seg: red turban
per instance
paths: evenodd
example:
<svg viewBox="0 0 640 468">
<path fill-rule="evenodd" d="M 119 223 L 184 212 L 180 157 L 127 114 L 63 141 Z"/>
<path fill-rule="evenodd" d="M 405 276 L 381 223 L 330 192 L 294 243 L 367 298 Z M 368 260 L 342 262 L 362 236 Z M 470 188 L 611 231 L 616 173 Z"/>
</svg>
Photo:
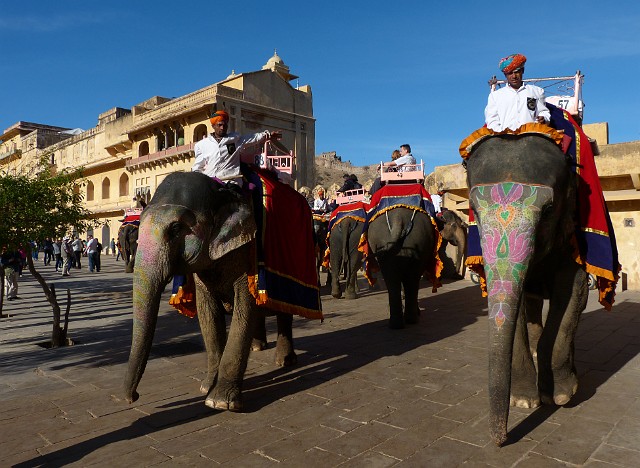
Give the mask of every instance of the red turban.
<svg viewBox="0 0 640 468">
<path fill-rule="evenodd" d="M 214 113 L 210 119 L 211 124 L 214 125 L 220 121 L 224 121 L 228 122 L 229 120 L 229 116 L 227 112 L 222 110 L 219 110 Z"/>
<path fill-rule="evenodd" d="M 500 60 L 499 65 L 500 70 L 506 74 L 511 72 L 519 68 L 523 67 L 526 61 L 526 56 L 519 54 L 513 54 Z"/>
</svg>

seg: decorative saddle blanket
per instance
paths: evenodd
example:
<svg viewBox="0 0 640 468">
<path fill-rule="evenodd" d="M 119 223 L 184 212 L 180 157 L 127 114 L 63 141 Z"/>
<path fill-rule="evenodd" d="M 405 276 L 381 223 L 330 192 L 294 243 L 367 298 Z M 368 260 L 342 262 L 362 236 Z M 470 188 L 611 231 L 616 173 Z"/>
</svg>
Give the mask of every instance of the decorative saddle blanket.
<svg viewBox="0 0 640 468">
<path fill-rule="evenodd" d="M 551 114 L 551 127 L 535 123 L 525 124 L 514 132 L 510 130 L 502 133 L 544 133 L 555 141 L 576 163 L 572 166 L 578 175 L 577 200 L 578 200 L 575 236 L 578 248 L 575 254 L 576 262 L 585 266 L 586 271 L 596 276 L 599 293 L 599 302 L 609 311 L 614 302 L 615 290 L 621 267 L 619 263 L 615 236 L 602 191 L 589 139 L 580 127 L 568 112 L 551 104 L 547 104 Z M 470 209 L 466 265 L 479 275 L 483 296 L 487 295 L 482 255 L 478 227 Z M 473 146 L 483 139 L 497 134 L 484 126 L 461 142 L 460 153 L 464 160 L 468 158 Z"/>
<path fill-rule="evenodd" d="M 314 251 L 312 216 L 310 208 L 305 198 L 288 185 L 278 181 L 273 173 L 265 169 L 253 169 L 243 174 L 254 188 L 251 193 L 257 227 L 256 240 L 256 272 L 249 276 L 249 288 L 258 305 L 266 307 L 276 312 L 290 313 L 312 319 L 323 319 Z M 189 316 L 195 316 L 195 293 L 192 279 L 187 278 L 186 283 L 176 286 L 175 280 L 173 294 L 170 303 L 182 313 Z"/>
<path fill-rule="evenodd" d="M 420 184 L 387 184 L 375 192 L 367 208 L 367 214 L 358 249 L 363 253 L 363 265 L 367 279 L 372 286 L 376 281 L 373 273 L 380 269 L 374 256 L 370 252 L 367 234 L 369 223 L 378 217 L 395 208 L 404 207 L 428 214 L 436 232 L 436 241 L 432 259 L 429 264 L 425 266 L 425 272 L 433 286 L 432 291 L 436 292 L 440 285 L 440 276 L 443 266 L 438 254 L 441 243 L 441 237 L 435 221 L 435 210 L 429 192 Z"/>
<path fill-rule="evenodd" d="M 346 219 L 352 219 L 364 223 L 366 219 L 366 211 L 367 205 L 361 201 L 339 206 L 331 213 L 327 230 L 326 245 L 327 246 L 322 265 L 326 268 L 330 268 L 330 237 L 332 229 Z"/>
</svg>

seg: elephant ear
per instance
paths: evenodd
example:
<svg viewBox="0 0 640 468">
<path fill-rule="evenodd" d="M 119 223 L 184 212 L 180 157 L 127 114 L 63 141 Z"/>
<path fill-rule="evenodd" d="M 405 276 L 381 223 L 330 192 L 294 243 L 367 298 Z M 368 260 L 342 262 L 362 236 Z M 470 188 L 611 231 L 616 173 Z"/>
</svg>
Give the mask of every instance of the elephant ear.
<svg viewBox="0 0 640 468">
<path fill-rule="evenodd" d="M 256 224 L 252 211 L 249 206 L 243 203 L 229 203 L 220 208 L 214 216 L 214 222 L 212 235 L 212 239 L 209 250 L 210 258 L 215 260 L 236 249 L 250 242 L 255 238 L 256 228 Z"/>
</svg>

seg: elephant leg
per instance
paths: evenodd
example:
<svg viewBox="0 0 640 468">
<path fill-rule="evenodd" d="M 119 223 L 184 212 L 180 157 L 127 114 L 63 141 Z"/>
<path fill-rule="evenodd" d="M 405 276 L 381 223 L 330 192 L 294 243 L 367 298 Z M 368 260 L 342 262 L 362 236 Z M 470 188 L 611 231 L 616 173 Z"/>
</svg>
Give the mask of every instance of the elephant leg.
<svg viewBox="0 0 640 468">
<path fill-rule="evenodd" d="M 226 343 L 220 361 L 216 383 L 207 396 L 205 404 L 211 408 L 223 410 L 242 411 L 242 380 L 247 366 L 256 320 L 259 312 L 255 307 L 255 302 L 248 289 L 248 281 L 246 273 L 235 280 L 234 285 L 235 296 L 233 316 Z"/>
<path fill-rule="evenodd" d="M 331 257 L 331 293 L 332 297 L 338 299 L 342 298 L 342 291 L 340 285 L 340 272 L 342 261 L 342 255 L 337 253 Z"/>
<path fill-rule="evenodd" d="M 521 408 L 535 408 L 540 406 L 540 399 L 538 391 L 536 370 L 531 352 L 528 335 L 526 307 L 523 302 L 518 313 L 513 346 L 511 380 L 510 401 L 510 405 Z"/>
<path fill-rule="evenodd" d="M 421 275 L 410 270 L 407 268 L 403 282 L 404 286 L 405 303 L 404 312 L 404 319 L 406 324 L 414 324 L 418 322 L 419 314 L 418 298 L 419 286 Z"/>
<path fill-rule="evenodd" d="M 459 243 L 456 246 L 456 254 L 454 279 L 460 279 L 464 278 L 464 267 L 463 262 L 465 254 L 465 248 L 466 247 Z"/>
<path fill-rule="evenodd" d="M 542 316 L 543 302 L 544 300 L 542 296 L 535 294 L 525 293 L 525 309 L 527 322 L 529 345 L 530 351 L 534 359 L 534 363 L 537 367 L 537 349 L 540 337 L 543 329 Z"/>
<path fill-rule="evenodd" d="M 350 299 L 352 300 L 358 298 L 356 290 L 357 286 L 357 274 L 358 270 L 352 266 L 348 277 L 346 282 L 345 295 L 345 299 Z"/>
<path fill-rule="evenodd" d="M 402 299 L 402 286 L 399 268 L 392 268 L 392 271 L 381 265 L 383 275 L 387 288 L 390 313 L 389 327 L 392 329 L 401 329 L 405 326 L 403 314 Z"/>
<path fill-rule="evenodd" d="M 212 389 L 216 381 L 220 360 L 222 356 L 226 341 L 226 324 L 224 311 L 224 307 L 221 301 L 215 298 L 212 293 L 196 275 L 195 278 L 197 307 L 198 311 L 197 315 L 203 337 L 207 356 L 207 374 L 201 383 L 200 392 L 207 394 Z"/>
<path fill-rule="evenodd" d="M 538 346 L 538 355 L 539 377 L 538 382 L 543 403 L 547 404 L 566 405 L 577 390 L 578 384 L 577 373 L 574 363 L 574 341 L 580 316 L 586 305 L 588 297 L 587 273 L 576 264 L 570 263 L 557 273 L 554 284 L 554 290 L 551 295 L 548 315 Z"/>
<path fill-rule="evenodd" d="M 293 343 L 292 329 L 293 315 L 288 313 L 277 313 L 277 333 L 276 356 L 276 365 L 279 367 L 291 366 L 297 364 L 297 356 L 294 350 Z"/>
<path fill-rule="evenodd" d="M 261 351 L 267 348 L 266 323 L 266 317 L 267 316 L 263 315 L 256 319 L 254 333 L 251 345 L 251 351 Z"/>
</svg>

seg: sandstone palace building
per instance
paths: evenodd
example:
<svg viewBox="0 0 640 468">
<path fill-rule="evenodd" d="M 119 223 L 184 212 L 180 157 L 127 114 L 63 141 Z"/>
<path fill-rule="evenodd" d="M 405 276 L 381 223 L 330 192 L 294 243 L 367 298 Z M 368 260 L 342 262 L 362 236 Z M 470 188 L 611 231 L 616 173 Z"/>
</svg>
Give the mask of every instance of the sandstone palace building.
<svg viewBox="0 0 640 468">
<path fill-rule="evenodd" d="M 171 99 L 155 96 L 128 109 L 115 107 L 99 115 L 97 126 L 85 131 L 20 121 L 4 131 L 0 138 L 0 173 L 15 171 L 27 173 L 35 169 L 40 158 L 45 154 L 56 171 L 84 166 L 84 181 L 76 187 L 84 196 L 86 206 L 100 222 L 101 227 L 93 233 L 105 246 L 117 234 L 125 209 L 132 207 L 132 199 L 138 193 L 149 200 L 156 188 L 169 173 L 190 170 L 194 159 L 194 144 L 212 131 L 208 116 L 215 110 L 225 110 L 230 114 L 229 131 L 253 133 L 265 130 L 280 130 L 283 135 L 282 144 L 294 151 L 296 184 L 309 185 L 314 181 L 315 123 L 310 86 L 294 86 L 290 83 L 298 78 L 275 52 L 261 70 L 245 73 L 232 73 L 225 79 L 181 97 Z"/>
</svg>

